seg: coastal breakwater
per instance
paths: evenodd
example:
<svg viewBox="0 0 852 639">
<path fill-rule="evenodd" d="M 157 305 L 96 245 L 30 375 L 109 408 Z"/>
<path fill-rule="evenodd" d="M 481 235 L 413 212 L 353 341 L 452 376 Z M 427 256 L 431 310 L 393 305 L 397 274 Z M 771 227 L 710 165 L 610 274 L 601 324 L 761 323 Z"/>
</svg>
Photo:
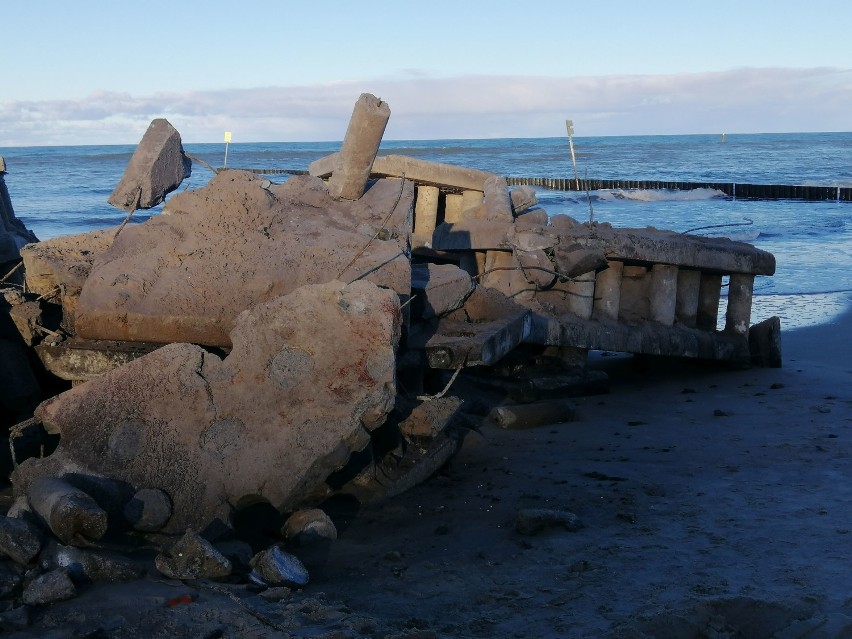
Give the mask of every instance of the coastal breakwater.
<svg viewBox="0 0 852 639">
<path fill-rule="evenodd" d="M 719 191 L 730 197 L 742 199 L 776 200 L 780 199 L 810 201 L 835 201 L 852 202 L 852 187 L 811 185 L 763 184 L 728 182 L 708 182 L 612 179 L 597 179 L 579 180 L 572 178 L 530 177 L 517 177 L 505 176 L 508 186 L 531 186 L 563 191 L 584 191 L 633 189 L 650 190 L 680 190 L 711 189 Z M 257 174 L 274 175 L 278 174 L 301 175 L 308 174 L 306 170 L 286 169 L 244 168 L 243 170 Z"/>
</svg>

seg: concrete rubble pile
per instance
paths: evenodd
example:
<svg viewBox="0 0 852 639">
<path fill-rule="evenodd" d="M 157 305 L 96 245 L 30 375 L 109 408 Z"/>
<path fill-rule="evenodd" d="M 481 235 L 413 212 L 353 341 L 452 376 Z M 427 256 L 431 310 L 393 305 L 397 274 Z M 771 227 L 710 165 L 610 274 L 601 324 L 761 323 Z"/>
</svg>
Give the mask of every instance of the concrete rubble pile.
<svg viewBox="0 0 852 639">
<path fill-rule="evenodd" d="M 220 578 L 242 569 L 248 579 L 268 585 L 305 585 L 308 573 L 279 543 L 259 551 L 250 562 L 234 560 L 212 543 L 233 537 L 238 514 L 263 505 L 289 519 L 281 539 L 335 538 L 334 524 L 318 506 L 341 494 L 366 502 L 384 499 L 425 480 L 453 455 L 477 411 L 505 428 L 572 420 L 568 395 L 600 390 L 606 380 L 583 366 L 589 349 L 777 365 L 780 356 L 777 321 L 749 327 L 753 277 L 774 273 L 774 257 L 747 244 L 685 236 L 654 229 L 621 229 L 546 214 L 529 187 L 509 189 L 504 178 L 486 172 L 377 152 L 391 112 L 386 103 L 366 93 L 357 100 L 341 151 L 312 163 L 309 172 L 277 184 L 244 170 L 220 170 L 205 187 L 176 194 L 147 222 L 17 246 L 23 260 L 26 290 L 3 293 L 19 340 L 45 370 L 73 386 L 37 405 L 32 391 L 14 414 L 35 417 L 14 428 L 16 437 L 42 431 L 56 449 L 27 456 L 13 437 L 15 504 L 0 522 L 0 554 L 10 558 L 10 593 L 35 603 L 72 596 L 84 579 L 67 568 L 70 554 L 88 579 L 134 578 L 141 568 L 132 561 L 84 548 L 105 539 L 141 538 L 160 547 L 155 569 L 172 578 Z M 128 211 L 158 205 L 190 172 L 178 133 L 164 120 L 153 121 L 109 202 Z M 723 277 L 730 288 L 725 330 L 716 330 Z M 467 387 L 500 404 L 482 405 Z"/>
</svg>

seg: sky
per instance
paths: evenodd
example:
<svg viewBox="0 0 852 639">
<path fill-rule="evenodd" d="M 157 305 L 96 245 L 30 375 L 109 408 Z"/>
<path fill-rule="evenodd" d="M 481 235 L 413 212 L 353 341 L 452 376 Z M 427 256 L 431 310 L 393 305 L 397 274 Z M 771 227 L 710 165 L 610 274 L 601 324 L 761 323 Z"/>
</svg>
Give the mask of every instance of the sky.
<svg viewBox="0 0 852 639">
<path fill-rule="evenodd" d="M 3 67 L 0 76 L 0 147 L 89 144 L 136 144 L 154 118 L 165 117 L 178 129 L 185 143 L 220 142 L 229 130 L 234 142 L 333 141 L 342 139 L 355 101 L 362 92 L 372 93 L 388 103 L 392 111 L 384 139 L 430 139 L 565 136 L 565 119 L 573 119 L 575 135 L 616 135 L 852 131 L 852 3 L 847 0 L 774 1 L 604 0 L 597 2 L 514 0 L 355 1 L 351 0 L 245 2 L 148 0 L 144 3 L 85 0 L 9 0 L 0 15 Z"/>
</svg>

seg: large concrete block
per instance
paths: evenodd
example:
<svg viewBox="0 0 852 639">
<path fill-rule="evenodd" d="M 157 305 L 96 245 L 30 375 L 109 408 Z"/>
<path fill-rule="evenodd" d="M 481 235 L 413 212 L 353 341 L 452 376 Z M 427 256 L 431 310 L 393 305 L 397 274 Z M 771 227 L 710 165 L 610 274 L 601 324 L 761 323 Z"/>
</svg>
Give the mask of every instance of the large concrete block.
<svg viewBox="0 0 852 639">
<path fill-rule="evenodd" d="M 36 413 L 48 431 L 62 435 L 58 449 L 49 457 L 24 461 L 12 476 L 17 493 L 26 492 L 38 477 L 62 475 L 67 469 L 124 482 L 135 488 L 159 488 L 170 497 L 174 511 L 163 532 L 183 532 L 188 526 L 199 531 L 215 521 L 228 522 L 234 508 L 264 500 L 283 511 L 298 505 L 307 495 L 323 494 L 325 478 L 345 464 L 350 454 L 367 446 L 370 431 L 379 426 L 393 406 L 395 395 L 395 360 L 400 331 L 399 299 L 395 293 L 364 281 L 347 284 L 336 282 L 301 288 L 241 313 L 232 332 L 233 351 L 223 359 L 191 344 L 171 344 L 43 403 Z"/>
<path fill-rule="evenodd" d="M 413 303 L 415 314 L 427 319 L 440 316 L 446 313 L 461 307 L 474 288 L 474 284 L 469 273 L 454 265 L 449 264 L 442 265 L 428 263 L 412 265 L 412 288 L 413 294 L 418 296 Z"/>
<path fill-rule="evenodd" d="M 226 346 L 237 315 L 245 309 L 292 291 L 302 285 L 332 281 L 364 279 L 396 291 L 404 299 L 410 294 L 410 270 L 408 242 L 412 221 L 414 186 L 410 181 L 395 179 L 376 180 L 358 201 L 335 200 L 320 179 L 300 175 L 268 190 L 268 182 L 244 171 L 222 171 L 202 189 L 181 192 L 170 199 L 162 214 L 138 225 L 126 227 L 111 246 L 97 258 L 81 293 L 74 322 L 79 338 L 167 343 L 182 342 Z"/>
<path fill-rule="evenodd" d="M 109 204 L 126 210 L 151 208 L 163 202 L 167 194 L 175 190 L 185 178 L 191 175 L 191 161 L 184 152 L 179 132 L 165 119 L 159 118 L 152 121 L 130 160 L 124 174 L 108 200 Z"/>
</svg>

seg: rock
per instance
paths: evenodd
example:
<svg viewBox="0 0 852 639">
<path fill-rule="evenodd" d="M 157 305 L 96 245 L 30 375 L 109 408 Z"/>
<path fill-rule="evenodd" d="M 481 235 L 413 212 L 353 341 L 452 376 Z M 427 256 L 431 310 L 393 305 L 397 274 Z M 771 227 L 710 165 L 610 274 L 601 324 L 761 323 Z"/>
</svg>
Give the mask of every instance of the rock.
<svg viewBox="0 0 852 639">
<path fill-rule="evenodd" d="M 565 277 L 573 278 L 592 271 L 596 271 L 606 267 L 607 261 L 603 251 L 598 249 L 587 249 L 580 247 L 573 246 L 571 247 L 558 247 L 554 255 L 558 272 Z"/>
<path fill-rule="evenodd" d="M 393 290 L 404 300 L 410 295 L 411 285 L 408 240 L 412 225 L 414 186 L 409 180 L 390 179 L 375 181 L 358 201 L 334 200 L 321 180 L 299 175 L 269 189 L 263 187 L 264 181 L 247 171 L 222 171 L 204 188 L 178 193 L 167 202 L 162 213 L 141 224 L 128 226 L 96 260 L 81 292 L 73 320 L 78 338 L 166 343 L 179 342 L 231 347 L 230 333 L 240 312 L 289 293 L 303 285 L 364 279 Z"/>
<path fill-rule="evenodd" d="M 323 511 L 319 509 L 303 509 L 295 512 L 287 519 L 282 529 L 282 533 L 286 539 L 295 541 L 300 545 L 307 545 L 318 540 L 337 540 L 337 530 L 331 518 Z"/>
<path fill-rule="evenodd" d="M 51 542 L 40 557 L 40 565 L 44 570 L 64 569 L 75 582 L 115 583 L 134 580 L 142 577 L 145 571 L 144 567 L 124 555 L 112 551 L 84 549 Z"/>
<path fill-rule="evenodd" d="M 35 525 L 23 519 L 4 517 L 0 516 L 0 556 L 6 556 L 22 566 L 29 564 L 41 550 L 44 537 L 43 531 Z"/>
<path fill-rule="evenodd" d="M 546 425 L 559 424 L 576 420 L 576 408 L 573 402 L 561 399 L 526 404 L 508 405 L 494 407 L 489 415 L 489 419 L 498 426 L 505 429 L 523 429 Z"/>
<path fill-rule="evenodd" d="M 273 586 L 285 586 L 295 588 L 306 586 L 309 580 L 309 572 L 298 558 L 284 551 L 276 545 L 260 552 L 252 559 L 251 564 L 254 569 L 250 577 L 253 580 L 262 584 Z"/>
<path fill-rule="evenodd" d="M 165 526 L 172 514 L 172 503 L 168 495 L 162 490 L 154 488 L 148 488 L 137 491 L 132 499 L 124 506 L 124 516 L 134 529 L 143 532 L 152 532 L 160 530 Z"/>
<path fill-rule="evenodd" d="M 40 339 L 41 333 L 38 327 L 43 324 L 42 309 L 39 303 L 34 301 L 26 301 L 13 306 L 9 310 L 9 316 L 14 324 L 22 340 L 27 346 L 31 346 Z"/>
<path fill-rule="evenodd" d="M 97 541 L 106 533 L 108 520 L 106 512 L 86 493 L 55 477 L 41 477 L 31 484 L 27 492 L 30 504 L 36 514 L 63 543 L 68 544 L 81 540 Z"/>
<path fill-rule="evenodd" d="M 517 217 L 538 203 L 536 192 L 531 186 L 519 186 L 510 191 L 511 204 L 513 213 Z M 539 223 L 547 224 L 547 216 L 545 212 L 542 223 L 541 220 Z M 535 216 L 540 220 L 541 216 Z"/>
<path fill-rule="evenodd" d="M 8 518 L 23 519 L 29 521 L 37 521 L 37 516 L 33 513 L 28 500 L 24 494 L 15 498 L 6 515 Z"/>
<path fill-rule="evenodd" d="M 528 282 L 540 289 L 548 288 L 554 281 L 556 277 L 554 265 L 544 250 L 539 249 L 531 251 L 514 250 L 516 260 L 523 270 L 521 271 Z"/>
<path fill-rule="evenodd" d="M 576 515 L 568 511 L 536 508 L 518 510 L 514 524 L 516 532 L 523 535 L 534 535 L 548 528 L 560 526 L 570 532 L 576 532 L 585 526 Z"/>
<path fill-rule="evenodd" d="M 28 605 L 48 604 L 73 598 L 77 595 L 77 590 L 66 570 L 60 568 L 46 573 L 34 579 L 24 589 L 22 597 L 23 602 Z"/>
<path fill-rule="evenodd" d="M 184 536 L 171 547 L 168 554 L 159 554 L 155 559 L 155 565 L 158 571 L 172 579 L 213 579 L 226 577 L 232 573 L 232 566 L 229 560 L 223 555 L 209 542 L 191 530 L 187 530 Z"/>
<path fill-rule="evenodd" d="M 43 403 L 37 412 L 47 431 L 62 434 L 58 449 L 45 459 L 29 459 L 19 465 L 12 478 L 19 493 L 40 477 L 62 475 L 70 470 L 108 477 L 128 485 L 156 487 L 169 494 L 174 512 L 163 531 L 202 530 L 212 522 L 229 523 L 233 504 L 264 500 L 282 512 L 294 509 L 305 497 L 324 487 L 324 479 L 344 465 L 352 452 L 362 450 L 370 441 L 370 431 L 382 424 L 392 407 L 396 393 L 395 356 L 400 334 L 399 296 L 368 282 L 358 281 L 348 285 L 338 282 L 302 288 L 241 314 L 232 335 L 234 349 L 223 359 L 191 344 L 170 344 Z"/>
<path fill-rule="evenodd" d="M 414 314 L 425 319 L 439 316 L 461 307 L 474 288 L 474 284 L 469 274 L 455 265 L 449 264 L 440 265 L 428 263 L 412 265 L 412 294 L 419 296 L 413 301 Z"/>
<path fill-rule="evenodd" d="M 272 602 L 278 602 L 290 597 L 292 593 L 292 589 L 285 586 L 275 586 L 277 587 L 266 588 L 259 596 L 264 600 Z"/>
<path fill-rule="evenodd" d="M 462 400 L 454 396 L 447 396 L 419 403 L 411 412 L 398 426 L 403 436 L 410 440 L 432 439 L 442 433 L 457 414 L 462 404 Z"/>
<path fill-rule="evenodd" d="M 773 316 L 750 327 L 748 335 L 752 364 L 759 366 L 778 368 L 782 367 L 782 346 L 780 317 Z"/>
<path fill-rule="evenodd" d="M 215 543 L 214 546 L 218 551 L 230 561 L 234 571 L 245 572 L 250 572 L 250 562 L 255 553 L 249 544 L 240 540 L 230 540 Z"/>
<path fill-rule="evenodd" d="M 167 194 L 175 190 L 185 178 L 190 176 L 192 163 L 183 150 L 180 134 L 166 119 L 160 118 L 153 120 L 133 154 L 118 185 L 108 199 L 109 204 L 126 210 L 151 208 L 163 202 Z"/>
<path fill-rule="evenodd" d="M 10 598 L 19 592 L 23 579 L 23 570 L 14 563 L 7 561 L 0 561 L 0 599 Z"/>
<path fill-rule="evenodd" d="M 30 231 L 24 225 L 15 215 L 5 180 L 5 162 L 0 156 L 0 207 L 0 265 L 17 260 L 20 255 L 19 251 L 24 245 L 34 242 L 38 242 L 38 238 Z M 6 275 L 5 270 L 0 276 Z"/>
</svg>

